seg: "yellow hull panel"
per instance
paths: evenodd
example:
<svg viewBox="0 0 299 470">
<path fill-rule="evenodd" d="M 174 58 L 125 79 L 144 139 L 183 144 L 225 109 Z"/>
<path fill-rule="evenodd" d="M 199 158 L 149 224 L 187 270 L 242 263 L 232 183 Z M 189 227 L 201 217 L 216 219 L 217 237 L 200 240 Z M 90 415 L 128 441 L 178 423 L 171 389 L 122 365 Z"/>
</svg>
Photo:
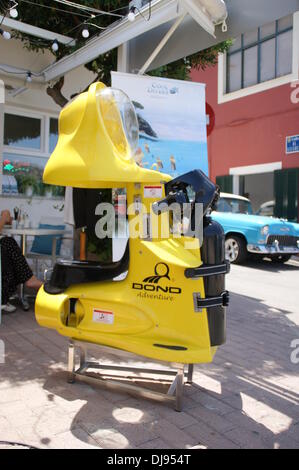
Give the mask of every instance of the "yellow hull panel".
<svg viewBox="0 0 299 470">
<path fill-rule="evenodd" d="M 199 249 L 196 254 L 186 250 L 178 240 L 155 242 L 135 241 L 131 251 L 132 261 L 127 277 L 122 281 L 106 282 L 71 286 L 61 295 L 49 295 L 42 288 L 38 294 L 36 302 L 36 316 L 38 323 L 42 326 L 55 329 L 61 334 L 71 338 L 121 349 L 140 355 L 158 360 L 185 363 L 194 363 L 211 362 L 216 348 L 211 348 L 206 308 L 199 313 L 194 312 L 193 293 L 198 291 L 204 299 L 203 279 L 191 282 L 184 277 L 184 270 L 188 267 L 195 267 L 201 265 Z M 158 284 L 143 281 L 155 273 L 156 264 L 161 264 L 161 258 L 169 270 L 168 278 L 162 278 Z M 76 314 L 70 315 L 70 299 L 77 299 Z M 103 320 L 96 318 L 100 311 L 105 316 Z M 172 245 L 169 250 L 168 243 Z"/>
</svg>

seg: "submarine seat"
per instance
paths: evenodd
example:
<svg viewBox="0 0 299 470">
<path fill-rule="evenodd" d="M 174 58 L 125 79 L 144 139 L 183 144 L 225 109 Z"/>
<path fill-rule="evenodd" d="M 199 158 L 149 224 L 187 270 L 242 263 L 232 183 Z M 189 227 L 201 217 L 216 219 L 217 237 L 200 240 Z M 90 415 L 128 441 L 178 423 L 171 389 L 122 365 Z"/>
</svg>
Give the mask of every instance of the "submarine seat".
<svg viewBox="0 0 299 470">
<path fill-rule="evenodd" d="M 44 286 L 44 290 L 49 294 L 56 295 L 63 293 L 69 286 L 76 284 L 91 283 L 96 282 L 111 281 L 115 278 L 128 271 L 129 267 L 129 242 L 128 242 L 123 256 L 120 260 L 116 262 L 100 264 L 96 261 L 77 261 L 61 260 L 55 264 L 51 278 Z"/>
</svg>

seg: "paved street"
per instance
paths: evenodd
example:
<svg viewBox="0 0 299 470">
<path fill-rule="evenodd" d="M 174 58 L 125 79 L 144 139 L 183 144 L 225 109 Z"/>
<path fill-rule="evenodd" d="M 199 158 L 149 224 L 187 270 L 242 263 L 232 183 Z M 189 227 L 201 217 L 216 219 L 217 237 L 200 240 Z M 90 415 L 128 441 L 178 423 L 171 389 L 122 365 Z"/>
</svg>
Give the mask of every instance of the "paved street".
<svg viewBox="0 0 299 470">
<path fill-rule="evenodd" d="M 195 366 L 194 385 L 186 387 L 183 413 L 177 413 L 169 405 L 133 398 L 127 395 L 109 392 L 78 383 L 71 385 L 66 382 L 66 340 L 53 331 L 39 328 L 35 322 L 33 313 L 20 312 L 4 317 L 0 332 L 0 339 L 4 340 L 6 349 L 6 363 L 0 366 L 0 440 L 20 442 L 46 448 L 193 448 L 299 448 L 299 365 L 291 362 L 291 342 L 299 337 L 299 310 L 298 306 L 299 262 L 291 261 L 283 267 L 265 262 L 251 264 L 247 266 L 233 266 L 227 282 L 231 295 L 231 303 L 228 313 L 227 344 L 219 350 L 212 365 Z"/>
</svg>

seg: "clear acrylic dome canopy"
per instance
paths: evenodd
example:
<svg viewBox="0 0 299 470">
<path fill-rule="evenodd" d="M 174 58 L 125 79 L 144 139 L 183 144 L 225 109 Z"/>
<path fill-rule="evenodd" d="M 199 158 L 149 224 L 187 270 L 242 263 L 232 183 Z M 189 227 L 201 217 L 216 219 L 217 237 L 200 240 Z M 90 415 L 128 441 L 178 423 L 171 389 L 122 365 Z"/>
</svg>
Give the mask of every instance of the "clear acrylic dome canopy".
<svg viewBox="0 0 299 470">
<path fill-rule="evenodd" d="M 121 90 L 110 88 L 105 88 L 97 91 L 97 101 L 100 113 L 102 117 L 107 132 L 113 144 L 125 159 L 132 159 L 138 147 L 139 135 L 139 128 L 138 121 L 134 106 L 129 97 Z"/>
</svg>

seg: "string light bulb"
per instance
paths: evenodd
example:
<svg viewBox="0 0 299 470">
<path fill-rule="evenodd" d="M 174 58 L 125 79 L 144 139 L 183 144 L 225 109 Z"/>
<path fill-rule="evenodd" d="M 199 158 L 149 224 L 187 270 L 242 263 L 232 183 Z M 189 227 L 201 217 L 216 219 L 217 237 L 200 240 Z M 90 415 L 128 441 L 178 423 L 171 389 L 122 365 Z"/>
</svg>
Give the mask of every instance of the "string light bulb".
<svg viewBox="0 0 299 470">
<path fill-rule="evenodd" d="M 136 7 L 132 6 L 134 7 L 131 7 L 128 15 L 128 19 L 130 22 L 134 22 L 135 20 L 135 15 Z"/>
<path fill-rule="evenodd" d="M 11 8 L 9 12 L 11 17 L 14 19 L 18 17 L 18 12 L 16 8 Z"/>
<path fill-rule="evenodd" d="M 31 72 L 27 72 L 26 81 L 27 83 L 31 83 L 32 81 L 32 73 Z"/>
<path fill-rule="evenodd" d="M 1 29 L 0 28 L 0 33 L 5 40 L 10 40 L 11 38 L 11 33 L 9 31 L 5 31 Z"/>
<path fill-rule="evenodd" d="M 57 40 L 53 40 L 55 41 L 53 42 L 51 47 L 53 52 L 57 52 L 59 49 L 59 45 Z"/>
<path fill-rule="evenodd" d="M 89 39 L 90 33 L 87 27 L 86 27 L 82 30 L 82 34 L 83 38 L 87 39 L 88 37 Z"/>
</svg>

